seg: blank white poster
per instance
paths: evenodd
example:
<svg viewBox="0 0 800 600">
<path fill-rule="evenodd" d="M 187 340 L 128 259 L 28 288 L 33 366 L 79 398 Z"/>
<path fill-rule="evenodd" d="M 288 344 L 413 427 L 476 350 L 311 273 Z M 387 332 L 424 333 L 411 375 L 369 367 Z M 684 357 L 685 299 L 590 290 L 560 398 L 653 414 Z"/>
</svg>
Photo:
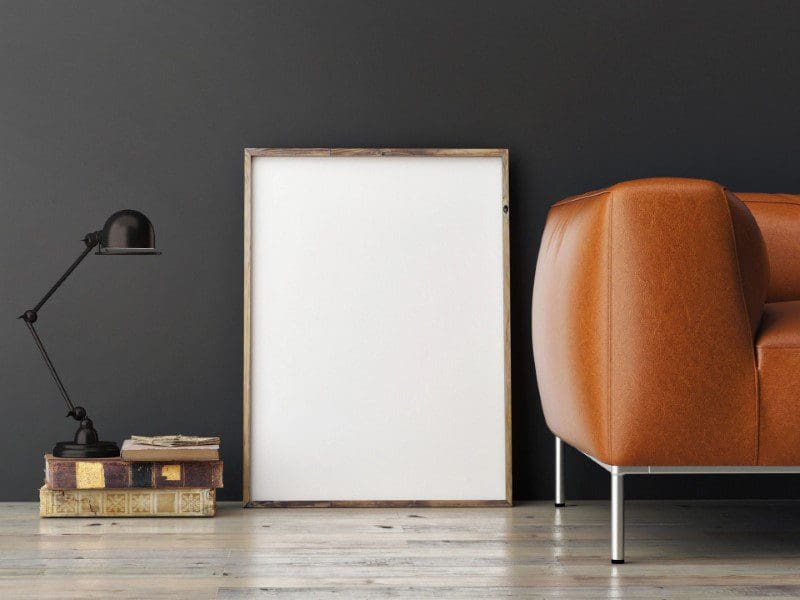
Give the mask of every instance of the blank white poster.
<svg viewBox="0 0 800 600">
<path fill-rule="evenodd" d="M 506 496 L 506 450 L 503 167 L 501 157 L 364 156 L 358 157 L 256 156 L 252 157 L 251 392 L 250 499 L 256 501 L 504 500 Z"/>
</svg>

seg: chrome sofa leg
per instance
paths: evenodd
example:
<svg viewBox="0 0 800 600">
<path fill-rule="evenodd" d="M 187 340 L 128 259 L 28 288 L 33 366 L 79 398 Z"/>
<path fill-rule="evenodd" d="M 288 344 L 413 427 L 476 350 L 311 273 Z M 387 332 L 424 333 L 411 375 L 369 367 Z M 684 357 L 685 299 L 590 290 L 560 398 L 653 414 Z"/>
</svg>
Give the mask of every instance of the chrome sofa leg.
<svg viewBox="0 0 800 600">
<path fill-rule="evenodd" d="M 559 437 L 555 437 L 555 507 L 565 507 L 565 491 L 564 456 L 563 449 L 564 445 L 562 441 Z"/>
<path fill-rule="evenodd" d="M 623 475 L 613 472 L 611 474 L 611 562 L 614 564 L 620 564 L 625 562 L 624 557 L 624 496 Z"/>
</svg>

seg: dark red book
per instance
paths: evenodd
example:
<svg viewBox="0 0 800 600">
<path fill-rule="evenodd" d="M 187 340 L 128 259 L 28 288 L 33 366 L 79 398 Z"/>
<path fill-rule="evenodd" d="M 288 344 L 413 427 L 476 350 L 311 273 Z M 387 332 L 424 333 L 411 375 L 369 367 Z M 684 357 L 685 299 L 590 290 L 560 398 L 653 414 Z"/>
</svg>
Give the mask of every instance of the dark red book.
<svg viewBox="0 0 800 600">
<path fill-rule="evenodd" d="M 222 460 L 208 461 L 176 462 L 133 462 L 125 461 L 118 457 L 98 459 L 80 459 L 58 458 L 46 453 L 45 482 L 48 488 L 58 490 L 124 488 L 223 488 L 223 464 Z"/>
</svg>

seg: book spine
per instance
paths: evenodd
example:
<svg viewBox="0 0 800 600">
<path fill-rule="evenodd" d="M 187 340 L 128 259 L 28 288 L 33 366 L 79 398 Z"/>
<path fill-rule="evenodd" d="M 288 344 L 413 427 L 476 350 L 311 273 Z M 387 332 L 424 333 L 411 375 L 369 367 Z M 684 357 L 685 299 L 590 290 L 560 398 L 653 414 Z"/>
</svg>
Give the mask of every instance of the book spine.
<svg viewBox="0 0 800 600">
<path fill-rule="evenodd" d="M 53 490 L 43 486 L 40 490 L 40 517 L 152 517 L 159 516 L 182 517 L 210 517 L 216 514 L 216 497 L 214 489 L 192 489 L 160 490 L 133 488 L 122 490 Z"/>
<path fill-rule="evenodd" d="M 142 451 L 140 450 L 128 450 L 123 447 L 120 456 L 121 460 L 129 462 L 200 462 L 217 461 L 220 459 L 219 452 L 214 450 L 204 450 L 201 452 L 183 452 L 179 453 L 171 452 L 164 452 L 158 449 Z"/>
<path fill-rule="evenodd" d="M 223 488 L 222 461 L 172 463 L 150 462 L 128 462 L 120 460 L 65 460 L 46 458 L 45 480 L 47 487 L 56 490 L 142 488 Z"/>
</svg>

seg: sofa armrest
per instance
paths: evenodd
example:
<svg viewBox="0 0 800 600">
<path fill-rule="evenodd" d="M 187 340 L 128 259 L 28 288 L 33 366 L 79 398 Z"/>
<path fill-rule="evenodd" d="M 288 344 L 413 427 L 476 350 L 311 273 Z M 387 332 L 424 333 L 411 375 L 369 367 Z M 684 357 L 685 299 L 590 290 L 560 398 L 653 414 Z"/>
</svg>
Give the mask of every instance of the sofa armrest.
<svg viewBox="0 0 800 600">
<path fill-rule="evenodd" d="M 633 181 L 560 202 L 550 209 L 537 263 L 532 304 L 533 345 L 536 371 L 545 418 L 551 430 L 570 444 L 610 465 L 755 465 L 757 449 L 757 386 L 753 339 L 763 308 L 769 273 L 763 239 L 748 209 L 734 196 L 715 183 L 699 180 L 665 178 Z"/>
</svg>

